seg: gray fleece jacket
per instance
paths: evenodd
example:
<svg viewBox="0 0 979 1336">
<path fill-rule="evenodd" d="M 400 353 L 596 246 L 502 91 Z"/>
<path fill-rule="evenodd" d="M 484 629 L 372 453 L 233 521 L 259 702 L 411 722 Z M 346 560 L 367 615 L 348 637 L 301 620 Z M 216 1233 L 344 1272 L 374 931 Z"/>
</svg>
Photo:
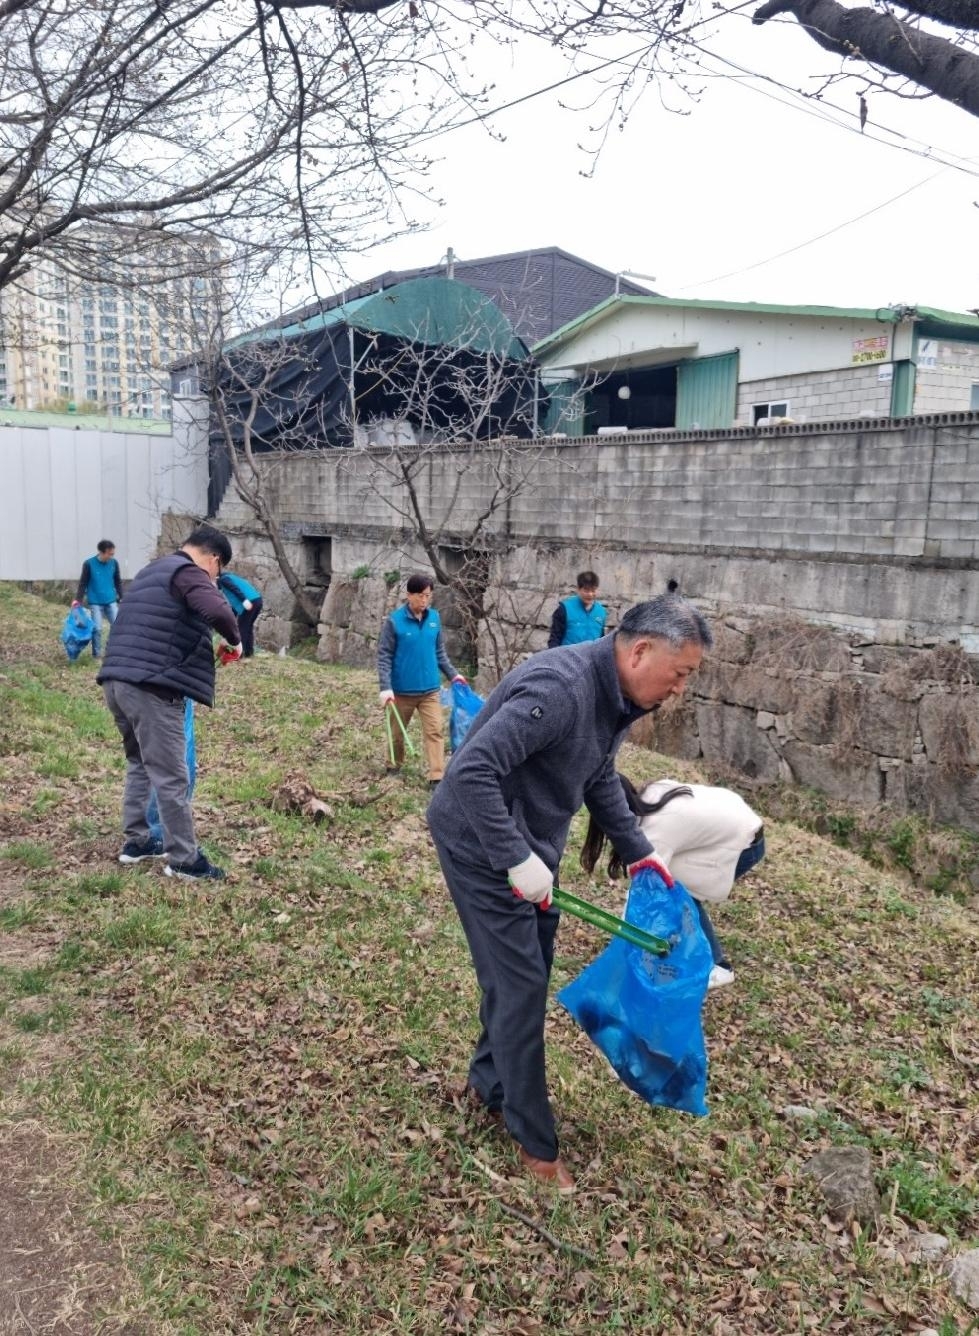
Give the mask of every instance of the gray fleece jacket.
<svg viewBox="0 0 979 1336">
<path fill-rule="evenodd" d="M 615 668 L 613 635 L 601 640 L 539 652 L 505 676 L 477 715 L 461 748 L 454 754 L 428 808 L 428 821 L 436 845 L 459 859 L 501 872 L 524 861 L 532 850 L 555 872 L 561 859 L 573 817 L 584 803 L 627 864 L 648 856 L 653 849 L 628 806 L 614 767 L 615 755 L 630 725 L 646 713 L 623 698 Z"/>
</svg>

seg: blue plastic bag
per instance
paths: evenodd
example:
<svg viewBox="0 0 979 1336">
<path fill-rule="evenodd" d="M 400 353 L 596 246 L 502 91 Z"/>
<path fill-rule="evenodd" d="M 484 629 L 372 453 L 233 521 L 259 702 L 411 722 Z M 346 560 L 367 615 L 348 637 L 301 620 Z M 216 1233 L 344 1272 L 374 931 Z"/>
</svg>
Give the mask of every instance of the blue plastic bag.
<svg viewBox="0 0 979 1336">
<path fill-rule="evenodd" d="M 81 652 L 91 641 L 94 630 L 94 622 L 88 610 L 79 604 L 71 609 L 66 616 L 60 637 L 70 661 L 77 660 Z"/>
<path fill-rule="evenodd" d="M 558 999 L 609 1061 L 622 1081 L 648 1103 L 706 1116 L 707 1055 L 701 1020 L 701 1009 L 713 960 L 693 899 L 678 882 L 671 890 L 652 869 L 642 869 L 633 877 L 624 918 L 672 944 L 669 954 L 660 958 L 615 937 L 602 954 L 558 994 Z"/>
<path fill-rule="evenodd" d="M 454 681 L 451 685 L 452 703 L 449 724 L 450 747 L 453 752 L 461 745 L 468 732 L 473 720 L 476 716 L 484 703 L 484 699 L 470 687 L 468 683 Z"/>
</svg>

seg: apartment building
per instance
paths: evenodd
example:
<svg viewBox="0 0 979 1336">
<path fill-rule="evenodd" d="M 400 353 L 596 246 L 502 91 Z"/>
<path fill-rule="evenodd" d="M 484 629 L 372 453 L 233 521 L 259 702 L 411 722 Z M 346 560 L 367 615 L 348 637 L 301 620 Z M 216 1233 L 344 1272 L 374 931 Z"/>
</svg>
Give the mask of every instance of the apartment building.
<svg viewBox="0 0 979 1336">
<path fill-rule="evenodd" d="M 217 244 L 205 237 L 186 240 L 166 239 L 147 254 L 145 244 L 128 268 L 115 260 L 87 276 L 69 272 L 51 257 L 41 258 L 26 274 L 0 292 L 0 405 L 22 409 L 67 409 L 79 412 L 96 411 L 123 417 L 165 419 L 171 417 L 170 365 L 190 355 L 206 334 L 219 309 L 221 254 Z M 97 253 L 98 234 L 93 230 L 91 252 Z"/>
</svg>

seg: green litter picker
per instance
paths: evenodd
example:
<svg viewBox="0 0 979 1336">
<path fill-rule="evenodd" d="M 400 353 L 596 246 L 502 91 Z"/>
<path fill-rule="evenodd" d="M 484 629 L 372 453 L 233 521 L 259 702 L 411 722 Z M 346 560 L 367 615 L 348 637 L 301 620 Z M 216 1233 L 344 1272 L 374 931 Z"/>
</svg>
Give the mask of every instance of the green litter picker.
<svg viewBox="0 0 979 1336">
<path fill-rule="evenodd" d="M 389 756 L 391 766 L 395 765 L 395 758 L 394 737 L 391 720 L 392 714 L 400 729 L 407 755 L 412 756 L 416 755 L 416 750 L 405 725 L 393 702 L 389 702 L 384 711 Z"/>
<path fill-rule="evenodd" d="M 653 954 L 661 956 L 668 954 L 671 949 L 670 943 L 664 939 L 648 933 L 644 930 L 620 918 L 609 911 L 555 887 L 552 893 L 553 903 L 560 909 L 591 925 L 621 938 Z"/>
</svg>

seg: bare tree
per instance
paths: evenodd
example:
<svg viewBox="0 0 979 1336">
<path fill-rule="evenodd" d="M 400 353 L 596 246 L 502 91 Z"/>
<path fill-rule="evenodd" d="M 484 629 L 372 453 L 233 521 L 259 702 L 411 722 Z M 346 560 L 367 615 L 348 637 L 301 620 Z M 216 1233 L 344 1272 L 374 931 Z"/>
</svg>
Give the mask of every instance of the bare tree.
<svg viewBox="0 0 979 1336">
<path fill-rule="evenodd" d="M 329 453 L 341 469 L 348 460 L 363 514 L 383 512 L 402 535 L 402 561 L 425 559 L 449 595 L 469 653 L 475 658 L 477 643 L 500 674 L 527 651 L 540 611 L 494 596 L 491 608 L 484 602 L 496 553 L 506 550 L 509 507 L 538 474 L 548 402 L 529 352 L 494 306 L 469 288 L 435 279 L 401 286 L 377 298 L 384 329 L 370 328 L 369 312 L 359 311 L 360 326 L 329 318 L 312 321 L 312 328 L 271 330 L 229 343 L 216 330 L 201 361 L 212 406 L 212 472 L 219 482 L 211 504 L 217 509 L 225 476 L 255 518 L 272 547 L 301 617 L 314 626 L 321 612 L 290 556 L 290 544 L 282 535 L 282 516 L 292 513 L 279 484 L 294 457 Z M 435 510 L 428 474 L 438 471 L 443 499 Z M 470 507 L 471 481 L 478 476 L 481 505 Z M 561 408 L 572 415 L 579 409 L 567 396 Z"/>
<path fill-rule="evenodd" d="M 498 678 L 529 651 L 544 599 L 530 609 L 513 593 L 496 590 L 488 600 L 494 560 L 509 548 L 510 512 L 513 502 L 539 479 L 542 456 L 554 446 L 542 433 L 549 406 L 535 365 L 499 343 L 500 327 L 489 330 L 485 323 L 487 308 L 475 309 L 451 344 L 435 345 L 427 328 L 419 327 L 397 346 L 377 334 L 361 342 L 353 378 L 354 441 L 368 448 L 365 456 L 357 460 L 357 479 L 365 502 L 381 503 L 395 518 L 403 536 L 403 556 L 423 551 L 439 585 L 448 589 L 469 655 Z M 434 472 L 443 484 L 437 489 L 427 485 Z M 578 412 L 570 397 L 563 406 L 567 413 Z M 475 507 L 469 498 L 475 493 L 482 499 Z"/>
<path fill-rule="evenodd" d="M 229 253 L 263 250 L 272 265 L 289 255 L 354 248 L 366 241 L 368 224 L 394 219 L 391 195 L 427 166 L 424 157 L 410 150 L 413 138 L 444 123 L 443 105 L 432 97 L 439 75 L 428 71 L 426 51 L 407 13 L 399 20 L 380 16 L 384 3 L 290 13 L 264 0 L 243 8 L 223 0 L 100 0 L 82 7 L 45 0 L 0 0 L 0 289 L 21 274 L 38 253 L 58 258 L 69 272 L 104 273 L 115 263 L 120 281 L 151 279 L 162 235 L 206 231 Z"/>
<path fill-rule="evenodd" d="M 63 0 L 0 0 L 0 290 L 24 271 L 38 253 L 54 257 L 70 271 L 152 279 L 161 236 L 207 231 L 227 255 L 261 251 L 272 266 L 297 256 L 312 264 L 371 244 L 380 223 L 389 232 L 406 224 L 411 194 L 424 187 L 430 138 L 478 110 L 485 90 L 476 69 L 484 42 L 544 40 L 580 69 L 604 62 L 597 125 L 623 114 L 647 82 L 695 65 L 706 19 L 675 0 L 536 0 L 518 8 L 495 0 L 261 0 L 245 7 L 228 0 L 96 0 L 80 7 Z M 944 97 L 972 114 L 979 113 L 976 0 L 906 0 L 902 5 L 848 9 L 833 0 L 770 0 L 756 9 L 755 22 L 791 13 L 813 37 L 871 82 Z"/>
</svg>

